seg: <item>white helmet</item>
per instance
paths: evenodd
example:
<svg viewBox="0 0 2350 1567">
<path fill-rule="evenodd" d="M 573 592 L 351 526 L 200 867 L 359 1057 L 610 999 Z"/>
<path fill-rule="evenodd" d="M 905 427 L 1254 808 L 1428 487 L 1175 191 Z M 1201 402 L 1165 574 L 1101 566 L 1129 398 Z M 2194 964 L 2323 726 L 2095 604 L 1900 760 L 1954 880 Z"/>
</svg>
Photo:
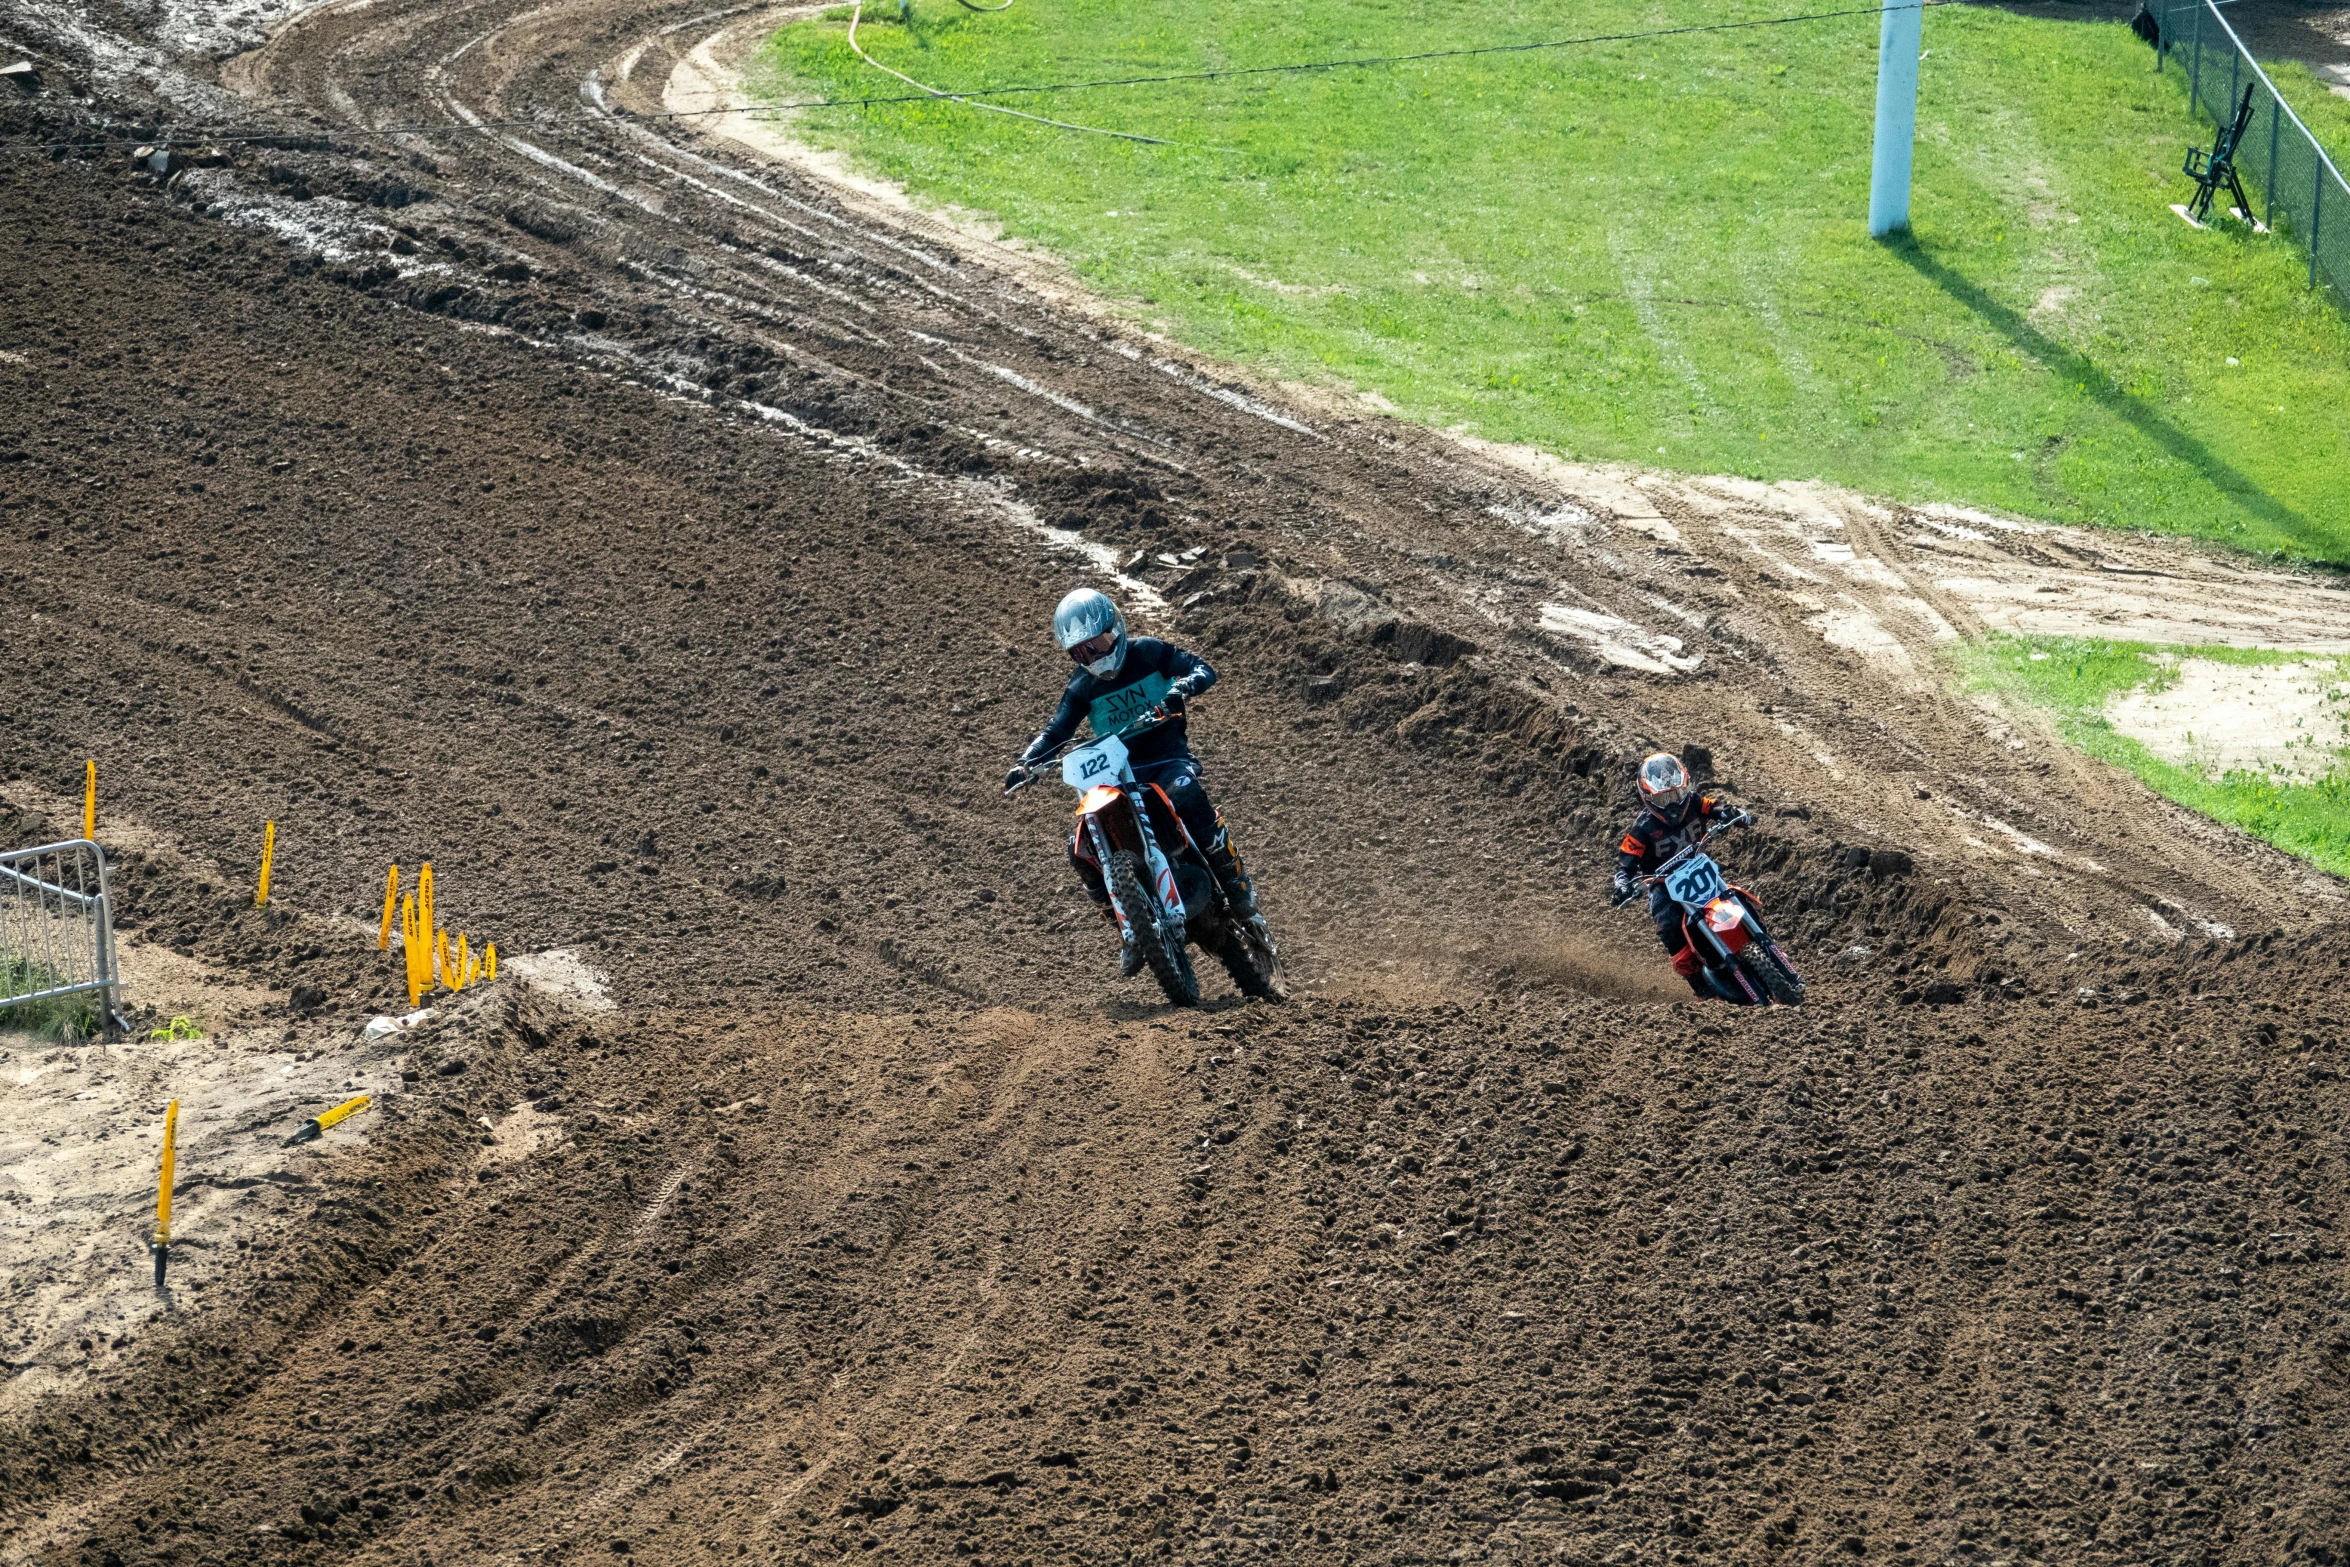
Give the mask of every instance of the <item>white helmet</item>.
<svg viewBox="0 0 2350 1567">
<path fill-rule="evenodd" d="M 1670 811 L 1686 798 L 1691 783 L 1684 765 L 1674 755 L 1659 752 L 1649 755 L 1641 765 L 1638 776 L 1638 786 L 1645 805 L 1662 815 Z"/>
<path fill-rule="evenodd" d="M 1114 601 L 1091 587 L 1072 590 L 1060 602 L 1054 614 L 1053 631 L 1059 646 L 1096 678 L 1108 679 L 1122 667 L 1128 644 L 1126 625 Z"/>
</svg>

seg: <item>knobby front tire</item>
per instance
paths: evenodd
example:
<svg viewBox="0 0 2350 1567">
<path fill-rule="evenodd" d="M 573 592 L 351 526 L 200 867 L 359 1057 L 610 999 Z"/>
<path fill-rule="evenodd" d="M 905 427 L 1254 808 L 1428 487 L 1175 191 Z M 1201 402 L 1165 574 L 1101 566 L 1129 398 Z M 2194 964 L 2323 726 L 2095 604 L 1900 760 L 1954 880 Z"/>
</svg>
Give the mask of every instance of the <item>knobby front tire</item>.
<svg viewBox="0 0 2350 1567">
<path fill-rule="evenodd" d="M 1804 998 L 1804 988 L 1768 942 L 1756 942 L 1737 954 L 1737 962 L 1748 978 L 1775 1003 L 1788 1006 L 1800 1005 Z"/>
<path fill-rule="evenodd" d="M 1196 1006 L 1201 991 L 1185 945 L 1168 939 L 1155 899 L 1149 895 L 1140 856 L 1130 849 L 1112 852 L 1107 872 L 1120 907 L 1126 910 L 1146 963 L 1167 999 L 1178 1006 Z"/>
</svg>

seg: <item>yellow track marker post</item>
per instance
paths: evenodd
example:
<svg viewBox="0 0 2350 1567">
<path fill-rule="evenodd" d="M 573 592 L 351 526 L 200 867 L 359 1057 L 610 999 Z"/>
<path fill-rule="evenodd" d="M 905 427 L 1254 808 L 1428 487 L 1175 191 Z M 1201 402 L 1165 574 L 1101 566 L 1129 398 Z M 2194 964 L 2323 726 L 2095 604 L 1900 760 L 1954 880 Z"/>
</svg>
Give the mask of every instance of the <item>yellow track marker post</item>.
<svg viewBox="0 0 2350 1567">
<path fill-rule="evenodd" d="M 378 944 L 379 951 L 388 949 L 393 918 L 397 907 L 400 881 L 399 869 L 395 862 L 389 869 Z"/>
<path fill-rule="evenodd" d="M 85 801 L 84 816 L 84 839 L 94 841 L 95 835 L 95 820 L 97 797 L 97 771 L 94 759 L 89 759 L 86 764 Z"/>
<path fill-rule="evenodd" d="M 361 1094 L 305 1122 L 302 1128 L 288 1139 L 289 1145 L 315 1140 L 327 1130 L 354 1114 L 367 1109 L 371 1102 L 371 1095 Z"/>
<path fill-rule="evenodd" d="M 256 907 L 267 906 L 274 851 L 274 821 L 265 822 L 265 833 L 259 881 L 256 898 Z"/>
<path fill-rule="evenodd" d="M 424 924 L 421 907 L 416 914 L 416 928 L 411 941 L 411 950 L 413 962 L 412 988 L 419 1004 L 422 996 L 433 989 L 435 982 L 429 934 Z"/>
<path fill-rule="evenodd" d="M 435 920 L 433 870 L 430 862 L 423 862 L 420 868 L 418 883 L 419 916 L 422 930 L 429 936 L 438 929 Z"/>
<path fill-rule="evenodd" d="M 419 1004 L 421 992 L 419 978 L 419 924 L 416 895 L 412 893 L 404 899 L 402 917 L 402 945 L 407 985 L 413 1012 Z"/>
<path fill-rule="evenodd" d="M 468 943 L 464 933 L 459 932 L 456 954 L 456 967 L 457 983 L 453 988 L 462 991 L 471 983 L 473 972 L 473 965 Z"/>
<path fill-rule="evenodd" d="M 160 1289 L 164 1284 L 168 1259 L 171 1201 L 175 1162 L 178 1100 L 174 1099 L 168 1104 L 164 1130 L 159 1188 L 157 1232 L 151 1247 L 155 1286 Z"/>
<path fill-rule="evenodd" d="M 456 985 L 450 982 L 452 971 L 446 928 L 436 931 L 435 949 L 440 982 L 452 990 L 458 989 Z"/>
<path fill-rule="evenodd" d="M 495 945 L 493 941 L 485 946 L 484 979 L 495 982 L 497 966 L 497 954 Z"/>
</svg>

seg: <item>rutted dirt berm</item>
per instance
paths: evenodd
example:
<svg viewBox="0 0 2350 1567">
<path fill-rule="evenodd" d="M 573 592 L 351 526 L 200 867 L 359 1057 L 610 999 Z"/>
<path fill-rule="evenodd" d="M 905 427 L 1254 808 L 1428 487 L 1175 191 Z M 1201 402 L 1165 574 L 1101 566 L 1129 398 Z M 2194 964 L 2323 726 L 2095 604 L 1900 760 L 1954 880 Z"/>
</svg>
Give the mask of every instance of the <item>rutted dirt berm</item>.
<svg viewBox="0 0 2350 1567">
<path fill-rule="evenodd" d="M 602 975 L 612 1008 L 505 980 L 415 1039 L 401 1093 L 238 1197 L 249 1227 L 190 1255 L 203 1304 L 167 1310 L 138 1290 L 148 1192 L 53 1193 L 34 1145 L 0 1169 L 11 1227 L 96 1210 L 143 1312 L 136 1332 L 11 1337 L 0 1405 L 0 1556 L 32 1563 L 1118 1561 L 2331 1561 L 2344 1551 L 2339 889 L 1820 629 L 1767 562 L 1688 541 L 1788 499 L 1575 493 L 1398 423 L 1283 403 L 1044 300 L 978 255 L 675 127 L 330 143 L 329 125 L 630 105 L 694 39 L 690 7 L 391 3 L 312 9 L 259 52 L 149 89 L 12 12 L 49 85 L 7 107 L 6 134 L 85 140 L 87 153 L 0 161 L 0 792 L 11 841 L 40 838 L 96 756 L 111 816 L 147 835 L 118 867 L 126 927 L 279 1001 L 290 1040 L 334 1052 L 406 997 L 374 940 L 385 865 L 433 859 L 444 905 L 514 955 L 561 949 Z M 1060 683 L 1049 608 L 1072 581 L 1103 582 L 1222 671 L 1192 728 L 1291 961 L 1295 1000 L 1168 1011 L 1115 957 L 1061 859 L 1066 801 L 995 788 Z M 1631 765 L 1668 744 L 1759 818 L 1722 858 L 1767 903 L 1812 986 L 1806 1006 L 1754 1017 L 1678 1002 L 1644 921 L 1603 909 Z M 307 139 L 134 169 L 98 138 L 188 116 L 175 90 Z M 41 1310 L 109 1253 L 0 1280 L 0 1299 Z M 1889 560 L 1922 525 L 1885 507 L 1836 520 Z M 273 909 L 250 902 L 261 821 L 279 824 Z"/>
</svg>

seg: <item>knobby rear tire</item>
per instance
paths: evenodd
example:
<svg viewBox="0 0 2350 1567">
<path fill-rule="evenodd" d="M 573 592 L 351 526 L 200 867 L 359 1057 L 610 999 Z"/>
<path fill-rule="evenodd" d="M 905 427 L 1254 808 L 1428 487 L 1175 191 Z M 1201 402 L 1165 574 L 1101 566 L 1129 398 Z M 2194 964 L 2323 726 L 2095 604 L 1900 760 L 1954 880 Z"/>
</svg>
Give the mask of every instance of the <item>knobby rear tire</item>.
<svg viewBox="0 0 2350 1567">
<path fill-rule="evenodd" d="M 1237 921 L 1228 921 L 1216 955 L 1237 987 L 1245 996 L 1274 1000 L 1285 999 L 1268 954 L 1261 951 L 1249 940 L 1243 926 Z"/>
<path fill-rule="evenodd" d="M 1146 963 L 1166 998 L 1177 1006 L 1195 1006 L 1199 1000 L 1199 985 L 1185 944 L 1169 941 L 1156 918 L 1157 902 L 1148 892 L 1141 857 L 1131 849 L 1112 852 L 1107 873 L 1119 906 L 1127 911 Z"/>
</svg>

